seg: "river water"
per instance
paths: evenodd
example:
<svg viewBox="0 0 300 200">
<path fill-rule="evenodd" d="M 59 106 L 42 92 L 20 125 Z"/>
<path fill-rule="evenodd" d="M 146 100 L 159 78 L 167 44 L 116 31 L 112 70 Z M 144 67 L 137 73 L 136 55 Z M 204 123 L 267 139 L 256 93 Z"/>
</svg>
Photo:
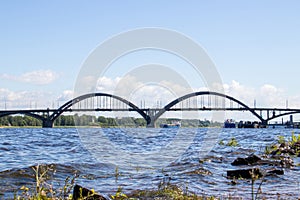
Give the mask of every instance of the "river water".
<svg viewBox="0 0 300 200">
<path fill-rule="evenodd" d="M 162 182 L 167 182 L 178 185 L 185 191 L 202 195 L 214 195 L 225 199 L 229 197 L 240 197 L 244 199 L 251 199 L 251 180 L 238 180 L 236 185 L 232 184 L 230 179 L 226 179 L 226 170 L 243 168 L 230 165 L 236 157 L 245 157 L 251 154 L 262 155 L 266 146 L 276 142 L 279 135 L 290 137 L 293 130 L 297 135 L 300 130 L 278 128 L 272 129 L 190 129 L 186 128 L 174 129 L 148 129 L 144 128 L 128 129 L 113 128 L 109 129 L 91 128 L 82 129 L 69 128 L 35 129 L 1 128 L 0 133 L 0 198 L 11 198 L 14 192 L 24 185 L 32 187 L 34 180 L 32 166 L 41 165 L 51 165 L 55 167 L 55 172 L 49 183 L 56 185 L 62 185 L 67 176 L 79 175 L 75 182 L 87 188 L 93 188 L 98 192 L 106 195 L 115 193 L 118 187 L 122 187 L 124 192 L 128 193 L 138 189 L 157 189 Z M 260 198 L 274 199 L 279 197 L 283 199 L 296 199 L 300 197 L 299 183 L 300 179 L 300 167 L 295 166 L 291 169 L 284 169 L 284 175 L 275 175 L 266 177 L 261 188 Z M 233 136 L 238 142 L 239 146 L 233 147 L 219 144 L 220 140 L 226 144 Z M 295 165 L 300 162 L 299 158 L 294 158 Z M 254 187 L 257 188 L 261 181 L 257 180 Z M 212 172 L 207 174 L 195 173 L 200 172 Z M 272 165 L 264 168 L 273 169 Z"/>
</svg>

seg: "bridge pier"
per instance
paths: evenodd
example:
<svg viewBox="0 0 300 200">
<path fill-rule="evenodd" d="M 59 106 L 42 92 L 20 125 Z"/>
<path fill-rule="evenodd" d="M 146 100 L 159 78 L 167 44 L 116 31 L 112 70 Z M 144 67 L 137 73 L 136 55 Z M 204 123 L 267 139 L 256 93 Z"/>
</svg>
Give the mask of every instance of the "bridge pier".
<svg viewBox="0 0 300 200">
<path fill-rule="evenodd" d="M 148 122 L 146 127 L 149 128 L 155 128 L 155 121 L 151 119 L 149 123 Z"/>
<path fill-rule="evenodd" d="M 155 115 L 157 111 L 153 109 L 149 109 L 147 113 L 148 115 L 148 117 L 146 121 L 147 121 L 147 126 L 145 127 L 150 128 L 156 128 L 155 124 L 156 120 Z"/>
<path fill-rule="evenodd" d="M 263 126 L 267 127 L 268 123 L 268 120 L 263 120 L 261 121 Z"/>
<path fill-rule="evenodd" d="M 43 120 L 42 128 L 53 128 L 53 124 L 54 122 L 48 119 L 44 119 L 46 120 Z"/>
</svg>

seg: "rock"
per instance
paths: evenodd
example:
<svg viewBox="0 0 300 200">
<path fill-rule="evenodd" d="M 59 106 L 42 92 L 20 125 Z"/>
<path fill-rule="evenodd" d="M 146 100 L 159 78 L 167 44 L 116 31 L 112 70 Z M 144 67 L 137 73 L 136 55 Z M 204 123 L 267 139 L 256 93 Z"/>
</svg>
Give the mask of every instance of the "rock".
<svg viewBox="0 0 300 200">
<path fill-rule="evenodd" d="M 277 166 L 281 166 L 280 161 L 276 160 L 261 160 L 257 162 L 258 165 L 262 165 Z"/>
<path fill-rule="evenodd" d="M 242 158 L 238 157 L 238 158 L 234 160 L 231 164 L 235 166 L 242 165 L 248 165 L 249 164 L 248 161 L 244 158 Z"/>
<path fill-rule="evenodd" d="M 237 184 L 237 180 L 235 179 L 234 178 L 231 182 L 232 185 L 236 185 Z"/>
<path fill-rule="evenodd" d="M 281 155 L 277 155 L 277 154 L 272 156 L 273 159 L 271 160 L 263 160 L 259 157 L 253 154 L 251 154 L 251 155 L 245 158 L 238 158 L 234 160 L 231 164 L 234 166 L 245 165 L 264 165 L 275 166 L 279 166 L 285 168 L 290 168 L 294 167 L 294 163 L 292 159 L 289 157 L 288 157 Z M 288 149 L 290 150 L 285 149 L 291 154 L 293 153 L 293 149 Z M 275 159 L 277 160 L 272 160 Z"/>
<path fill-rule="evenodd" d="M 297 141 L 297 142 L 293 144 L 293 148 L 300 148 L 300 141 Z"/>
<path fill-rule="evenodd" d="M 251 165 L 256 163 L 261 160 L 261 158 L 253 154 L 252 154 L 245 159 L 247 160 L 250 165 L 251 163 Z"/>
<path fill-rule="evenodd" d="M 242 165 L 251 165 L 256 164 L 259 160 L 260 162 L 261 158 L 253 154 L 251 154 L 251 155 L 245 158 L 238 158 L 231 163 L 231 164 L 235 166 Z"/>
<path fill-rule="evenodd" d="M 289 147 L 288 143 L 284 142 L 285 143 L 281 143 L 279 146 L 279 148 L 283 148 L 284 149 Z"/>
<path fill-rule="evenodd" d="M 291 148 L 294 150 L 295 154 L 299 153 L 298 154 L 298 157 L 300 157 L 300 152 L 299 154 L 300 146 L 300 141 L 299 141 L 295 143 L 294 143 Z"/>
<path fill-rule="evenodd" d="M 278 147 L 278 145 L 273 146 L 274 150 L 270 153 L 272 156 L 288 154 L 289 155 L 297 155 L 298 147 L 299 144 L 300 146 L 300 143 L 297 142 L 292 145 L 291 145 L 288 143 L 281 143 Z"/>
<path fill-rule="evenodd" d="M 288 154 L 291 155 L 296 155 L 296 153 L 294 149 L 289 149 Z"/>
<path fill-rule="evenodd" d="M 208 170 L 203 168 L 199 168 L 199 169 L 185 173 L 191 175 L 193 174 L 202 175 L 213 175 L 211 174 L 213 173 Z"/>
<path fill-rule="evenodd" d="M 284 174 L 284 171 L 281 169 L 273 169 L 275 170 L 268 171 L 267 174 L 269 175 L 273 174 L 282 175 Z"/>
<path fill-rule="evenodd" d="M 86 188 L 84 188 L 81 186 L 76 184 L 74 187 L 73 192 L 73 200 L 78 200 L 82 199 L 89 200 L 107 200 L 106 198 L 98 194 L 97 194 L 90 190 Z"/>
<path fill-rule="evenodd" d="M 280 161 L 280 165 L 285 168 L 290 168 L 294 166 L 294 163 L 292 159 L 288 157 L 289 158 L 285 158 Z"/>
<path fill-rule="evenodd" d="M 263 175 L 260 169 L 258 168 L 252 168 L 250 169 L 233 170 L 228 170 L 227 173 L 227 178 L 232 179 L 244 178 L 245 179 L 253 179 L 251 178 L 257 176 L 259 178 L 263 176 Z"/>
<path fill-rule="evenodd" d="M 279 149 L 275 149 L 277 150 L 273 150 L 270 154 L 273 156 L 280 154 L 280 153 Z"/>
</svg>

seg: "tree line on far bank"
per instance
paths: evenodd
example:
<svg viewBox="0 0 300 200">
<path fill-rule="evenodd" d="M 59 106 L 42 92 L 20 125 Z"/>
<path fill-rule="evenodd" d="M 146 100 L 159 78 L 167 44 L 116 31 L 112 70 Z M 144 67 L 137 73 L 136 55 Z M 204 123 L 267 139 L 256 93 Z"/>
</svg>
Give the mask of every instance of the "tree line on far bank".
<svg viewBox="0 0 300 200">
<path fill-rule="evenodd" d="M 62 115 L 57 118 L 54 122 L 54 126 L 58 127 L 62 127 L 66 126 L 70 127 L 75 126 L 88 126 L 111 127 L 146 127 L 146 121 L 142 118 L 127 117 L 117 118 L 106 117 L 102 116 L 82 115 L 74 114 L 76 115 Z M 43 122 L 39 120 L 29 116 L 14 115 L 16 116 L 6 116 L 0 118 L 0 126 L 15 127 L 41 127 Z M 168 119 L 163 118 L 157 120 L 157 124 L 170 123 L 177 121 L 181 121 L 181 127 L 203 127 L 218 126 L 218 123 L 213 123 L 208 120 L 187 119 L 183 120 L 177 119 L 176 118 Z"/>
</svg>

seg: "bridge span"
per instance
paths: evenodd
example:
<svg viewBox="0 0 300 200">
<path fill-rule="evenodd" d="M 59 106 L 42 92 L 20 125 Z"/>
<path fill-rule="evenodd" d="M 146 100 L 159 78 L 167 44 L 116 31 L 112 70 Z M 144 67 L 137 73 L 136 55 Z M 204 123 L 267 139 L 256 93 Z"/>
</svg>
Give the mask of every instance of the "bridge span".
<svg viewBox="0 0 300 200">
<path fill-rule="evenodd" d="M 30 116 L 42 121 L 42 127 L 47 128 L 52 128 L 55 120 L 64 113 L 71 112 L 127 112 L 125 111 L 136 112 L 144 118 L 148 127 L 155 127 L 155 121 L 166 112 L 187 111 L 247 111 L 254 115 L 263 125 L 267 125 L 269 121 L 286 115 L 291 115 L 300 113 L 300 109 L 282 108 L 271 108 L 263 107 L 259 108 L 255 107 L 250 107 L 238 100 L 230 96 L 220 93 L 208 91 L 201 91 L 188 94 L 180 97 L 172 101 L 163 107 L 159 108 L 140 108 L 131 102 L 121 97 L 112 94 L 104 93 L 91 93 L 79 96 L 67 102 L 58 108 L 56 109 L 34 109 L 12 110 L 0 110 L 0 117 L 11 115 L 20 114 Z"/>
</svg>

